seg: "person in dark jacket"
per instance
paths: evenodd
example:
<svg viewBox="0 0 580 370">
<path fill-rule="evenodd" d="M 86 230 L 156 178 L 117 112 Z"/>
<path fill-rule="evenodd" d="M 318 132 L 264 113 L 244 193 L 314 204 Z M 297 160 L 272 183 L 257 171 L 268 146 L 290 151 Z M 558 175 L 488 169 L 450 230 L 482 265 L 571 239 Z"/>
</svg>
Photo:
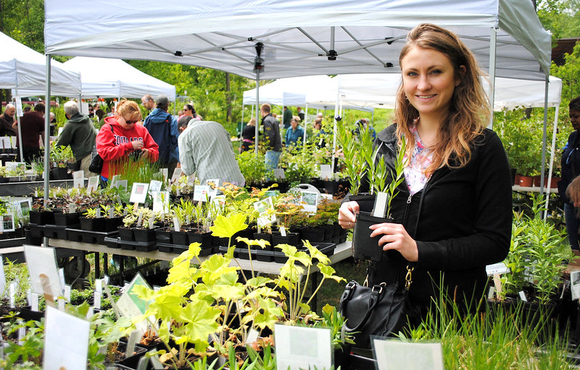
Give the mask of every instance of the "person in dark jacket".
<svg viewBox="0 0 580 370">
<path fill-rule="evenodd" d="M 271 115 L 271 106 L 268 104 L 263 104 L 261 107 L 262 124 L 264 129 L 264 135 L 266 152 L 265 159 L 267 171 L 270 171 L 277 168 L 282 148 L 282 145 L 280 133 L 279 122 Z"/>
<path fill-rule="evenodd" d="M 89 168 L 92 158 L 92 154 L 96 141 L 96 131 L 90 118 L 80 112 L 77 102 L 71 100 L 65 103 L 64 108 L 65 114 L 68 120 L 65 124 L 61 133 L 55 145 L 58 146 L 70 146 L 77 163 L 77 167 L 84 172 L 85 177 L 96 176 L 99 174 L 90 173 Z"/>
<path fill-rule="evenodd" d="M 17 132 L 13 126 L 15 119 L 14 117 L 16 112 L 16 107 L 12 104 L 7 104 L 4 113 L 0 117 L 0 136 L 16 136 Z"/>
<path fill-rule="evenodd" d="M 574 131 L 569 135 L 567 143 L 564 148 L 561 160 L 561 179 L 558 183 L 559 194 L 564 204 L 564 213 L 568 237 L 571 248 L 577 252 L 579 249 L 579 234 L 580 220 L 575 212 L 574 205 L 566 194 L 566 190 L 568 186 L 574 179 L 580 175 L 580 96 L 570 101 L 569 106 L 569 115 Z"/>
<path fill-rule="evenodd" d="M 176 166 L 179 160 L 178 141 L 178 128 L 177 121 L 172 115 L 168 113 L 169 100 L 165 95 L 160 95 L 155 102 L 157 106 L 146 118 L 144 122 L 144 126 L 149 132 L 159 147 L 159 156 L 158 163 L 160 168 L 168 168 L 168 176 L 171 177 Z"/>
<path fill-rule="evenodd" d="M 45 105 L 42 103 L 38 103 L 31 112 L 26 113 L 22 116 L 20 121 L 21 127 L 20 131 L 22 143 L 23 160 L 28 163 L 31 163 L 38 159 L 41 155 L 40 148 L 40 142 L 43 141 L 43 137 L 45 124 L 44 123 Z M 18 133 L 18 122 L 14 121 L 13 126 Z M 18 141 L 18 148 L 20 144 Z"/>
<path fill-rule="evenodd" d="M 508 254 L 511 235 L 512 209 L 510 172 L 506 154 L 497 135 L 486 127 L 491 110 L 490 105 L 479 78 L 482 73 L 473 54 L 456 35 L 435 25 L 421 24 L 410 31 L 399 58 L 402 75 L 402 83 L 398 90 L 394 124 L 379 133 L 373 145 L 378 149 L 377 161 L 384 160 L 388 171 L 394 171 L 395 160 L 403 137 L 406 141 L 404 180 L 397 189 L 399 193 L 392 199 L 391 212 L 394 221 L 371 225 L 372 235 L 380 238 L 377 247 L 383 250 L 381 261 L 369 265 L 369 284 L 394 283 L 404 284 L 407 265 L 414 268 L 409 294 L 411 302 L 421 309 L 421 315 L 425 316 L 431 306 L 441 295 L 455 301 L 462 312 L 478 309 L 483 299 L 487 281 L 486 265 L 502 261 Z M 357 222 L 356 213 L 370 210 L 355 201 L 346 200 L 340 207 L 339 224 L 349 230 Z M 386 181 L 393 180 L 390 174 Z"/>
</svg>

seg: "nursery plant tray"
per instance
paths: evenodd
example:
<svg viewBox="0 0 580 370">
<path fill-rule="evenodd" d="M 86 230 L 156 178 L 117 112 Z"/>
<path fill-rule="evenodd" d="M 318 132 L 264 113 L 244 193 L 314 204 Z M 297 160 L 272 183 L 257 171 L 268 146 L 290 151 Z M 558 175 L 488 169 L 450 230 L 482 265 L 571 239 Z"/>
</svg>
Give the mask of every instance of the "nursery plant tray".
<svg viewBox="0 0 580 370">
<path fill-rule="evenodd" d="M 90 231 L 72 228 L 66 228 L 67 235 L 67 239 L 71 241 L 87 243 L 92 244 L 105 244 L 105 238 L 109 236 L 109 238 L 118 236 L 118 230 L 108 232 Z"/>
<path fill-rule="evenodd" d="M 189 249 L 189 246 L 177 244 L 163 243 L 158 242 L 157 245 L 159 251 L 162 252 L 180 254 L 185 251 Z M 219 248 L 213 246 L 209 248 L 201 248 L 199 256 L 205 256 L 213 254 L 217 252 Z"/>
<path fill-rule="evenodd" d="M 51 225 L 40 225 L 40 226 L 43 230 L 43 236 L 47 238 L 51 238 L 62 239 L 67 240 L 67 232 L 66 230 L 67 226 Z"/>
<path fill-rule="evenodd" d="M 144 252 L 148 252 L 152 251 L 157 250 L 157 244 L 156 240 L 148 242 L 127 241 L 123 240 L 119 237 L 104 237 L 104 244 L 111 248 L 120 248 L 126 250 L 135 250 Z"/>
</svg>

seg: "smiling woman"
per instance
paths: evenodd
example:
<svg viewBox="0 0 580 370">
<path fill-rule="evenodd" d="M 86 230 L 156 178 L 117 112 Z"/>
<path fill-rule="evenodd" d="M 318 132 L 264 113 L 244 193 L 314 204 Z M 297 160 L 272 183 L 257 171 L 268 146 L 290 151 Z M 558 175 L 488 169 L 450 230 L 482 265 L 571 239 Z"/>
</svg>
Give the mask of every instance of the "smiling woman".
<svg viewBox="0 0 580 370">
<path fill-rule="evenodd" d="M 424 317 L 427 313 L 430 305 L 442 296 L 454 300 L 462 310 L 476 310 L 483 295 L 487 280 L 485 265 L 504 260 L 508 252 L 511 227 L 511 188 L 509 166 L 501 142 L 495 133 L 485 128 L 491 110 L 479 77 L 482 73 L 471 51 L 452 33 L 435 25 L 421 24 L 410 31 L 399 58 L 403 78 L 397 94 L 395 124 L 380 132 L 375 141 L 376 161 L 384 161 L 388 174 L 386 184 L 391 183 L 396 172 L 394 167 L 398 152 L 405 151 L 404 180 L 391 202 L 392 221 L 371 225 L 371 237 L 378 237 L 378 248 L 382 250 L 381 260 L 369 265 L 369 285 L 397 283 L 404 287 L 406 268 L 414 266 L 413 282 L 408 294 L 412 303 L 420 308 Z M 353 228 L 358 211 L 371 211 L 348 199 L 339 210 L 339 222 L 343 228 Z M 404 138 L 407 149 L 400 149 Z"/>
</svg>

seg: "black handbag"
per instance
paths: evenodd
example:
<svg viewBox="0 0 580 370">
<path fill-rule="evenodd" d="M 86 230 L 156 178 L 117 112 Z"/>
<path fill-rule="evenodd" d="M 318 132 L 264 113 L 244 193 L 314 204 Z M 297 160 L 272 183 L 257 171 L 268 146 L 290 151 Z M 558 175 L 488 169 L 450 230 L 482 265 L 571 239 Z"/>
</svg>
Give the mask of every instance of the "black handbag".
<svg viewBox="0 0 580 370">
<path fill-rule="evenodd" d="M 91 163 L 89 167 L 89 171 L 93 173 L 100 174 L 102 170 L 104 164 L 104 160 L 102 158 L 99 154 L 96 154 L 92 159 Z M 112 125 L 109 125 L 112 133 L 114 134 L 114 131 Z"/>
<path fill-rule="evenodd" d="M 102 170 L 104 162 L 102 158 L 99 154 L 98 154 L 93 157 L 93 158 L 89 167 L 89 172 L 100 174 Z"/>
<path fill-rule="evenodd" d="M 420 309 L 409 301 L 408 294 L 411 283 L 411 274 L 415 267 L 407 266 L 407 274 L 405 278 L 405 286 L 401 287 L 398 283 L 387 284 L 383 283 L 371 287 L 362 285 L 354 281 L 348 283 L 341 297 L 339 306 L 341 314 L 345 317 L 346 321 L 342 328 L 343 332 L 353 334 L 355 347 L 371 349 L 371 337 L 392 337 L 405 329 L 410 322 L 414 322 L 420 318 Z"/>
</svg>

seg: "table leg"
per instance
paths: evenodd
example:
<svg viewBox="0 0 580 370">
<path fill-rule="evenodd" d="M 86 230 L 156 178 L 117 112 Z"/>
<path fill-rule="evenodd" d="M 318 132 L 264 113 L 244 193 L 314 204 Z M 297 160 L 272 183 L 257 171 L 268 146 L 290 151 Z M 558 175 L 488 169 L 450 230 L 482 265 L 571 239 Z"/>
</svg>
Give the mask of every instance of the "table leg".
<svg viewBox="0 0 580 370">
<path fill-rule="evenodd" d="M 108 255 L 109 254 L 105 253 L 103 255 L 103 267 L 104 275 L 107 276 L 109 275 L 108 268 L 108 263 L 109 263 L 108 259 Z"/>
<path fill-rule="evenodd" d="M 100 279 L 100 254 L 97 252 L 96 251 L 94 255 L 95 265 L 95 279 Z"/>
</svg>

